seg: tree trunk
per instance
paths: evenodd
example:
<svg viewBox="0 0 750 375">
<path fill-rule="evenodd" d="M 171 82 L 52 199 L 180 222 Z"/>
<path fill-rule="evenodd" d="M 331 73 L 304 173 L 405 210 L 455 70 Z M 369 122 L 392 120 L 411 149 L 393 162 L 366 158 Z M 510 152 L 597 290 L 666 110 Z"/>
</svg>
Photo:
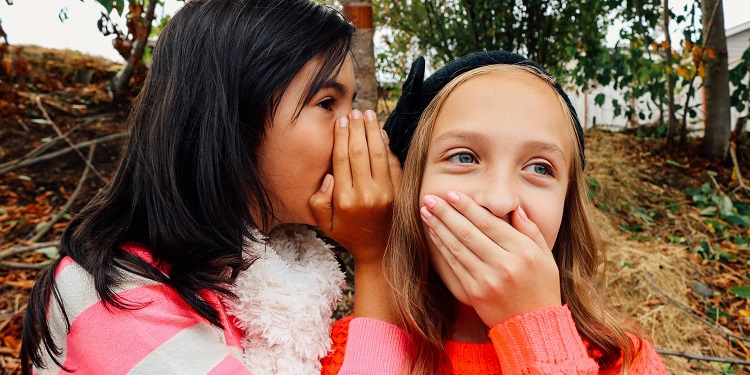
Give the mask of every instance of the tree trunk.
<svg viewBox="0 0 750 375">
<path fill-rule="evenodd" d="M 669 0 L 664 0 L 663 11 L 663 20 L 666 39 L 666 72 L 668 91 L 668 116 L 667 139 L 666 141 L 667 147 L 673 146 L 677 127 L 675 115 L 674 94 L 674 84 L 672 70 L 672 57 L 671 40 L 669 28 L 670 15 L 669 4 Z"/>
<path fill-rule="evenodd" d="M 373 14 L 372 0 L 347 0 L 341 2 L 344 6 L 343 12 L 347 19 L 354 24 L 356 30 L 353 41 L 352 51 L 355 62 L 355 67 L 357 86 L 357 97 L 353 107 L 363 110 L 371 109 L 376 110 L 377 101 L 378 97 L 377 92 L 377 81 L 375 75 L 375 66 Z"/>
<path fill-rule="evenodd" d="M 730 136 L 730 97 L 729 92 L 727 48 L 722 5 L 722 0 L 702 0 L 703 26 L 706 35 L 706 47 L 704 51 L 705 66 L 704 89 L 706 106 L 705 111 L 705 134 L 701 146 L 701 153 L 706 157 L 714 159 L 722 159 L 727 156 Z"/>
<path fill-rule="evenodd" d="M 140 22 L 140 26 L 134 41 L 130 56 L 127 60 L 125 64 L 117 74 L 113 78 L 108 86 L 110 98 L 114 100 L 120 93 L 127 91 L 129 82 L 137 67 L 142 64 L 143 54 L 145 50 L 150 32 L 156 5 L 159 0 L 150 0 L 144 17 Z"/>
</svg>

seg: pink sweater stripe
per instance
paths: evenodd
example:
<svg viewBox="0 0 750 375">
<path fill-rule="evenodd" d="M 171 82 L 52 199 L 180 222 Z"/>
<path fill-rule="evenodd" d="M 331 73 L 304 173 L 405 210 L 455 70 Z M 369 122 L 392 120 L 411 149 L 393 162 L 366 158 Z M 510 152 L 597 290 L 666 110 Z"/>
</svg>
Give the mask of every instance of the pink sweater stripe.
<svg viewBox="0 0 750 375">
<path fill-rule="evenodd" d="M 74 320 L 67 338 L 68 356 L 70 360 L 65 363 L 65 367 L 83 366 L 88 369 L 100 365 L 105 366 L 98 371 L 116 374 L 126 374 L 130 369 L 147 355 L 180 331 L 201 322 L 184 301 L 171 289 L 163 285 L 134 288 L 117 295 L 124 301 L 147 305 L 134 310 L 117 309 L 100 302 L 88 308 Z M 101 363 L 100 360 L 114 353 L 128 352 L 127 356 L 115 357 Z"/>
</svg>

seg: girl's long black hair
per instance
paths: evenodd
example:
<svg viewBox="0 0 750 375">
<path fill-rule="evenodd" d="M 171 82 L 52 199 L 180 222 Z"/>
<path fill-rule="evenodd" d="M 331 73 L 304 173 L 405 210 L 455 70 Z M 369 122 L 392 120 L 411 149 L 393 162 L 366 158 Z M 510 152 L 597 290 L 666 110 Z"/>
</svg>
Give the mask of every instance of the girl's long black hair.
<svg viewBox="0 0 750 375">
<path fill-rule="evenodd" d="M 267 228 L 273 217 L 270 196 L 259 176 L 257 149 L 288 85 L 305 64 L 315 59 L 320 62 L 320 70 L 310 84 L 299 105 L 308 103 L 325 82 L 339 71 L 350 50 L 353 27 L 335 10 L 308 0 L 192 0 L 176 13 L 159 37 L 149 75 L 128 119 L 131 135 L 114 179 L 70 223 L 63 233 L 60 258 L 69 256 L 92 275 L 96 291 L 104 302 L 123 309 L 139 308 L 118 299 L 112 291 L 124 269 L 170 285 L 198 313 L 216 326 L 220 326 L 217 312 L 197 294 L 204 288 L 228 295 L 226 286 L 234 282 L 238 272 L 250 266 L 242 256 L 243 245 L 253 238 L 252 228 Z M 45 367 L 44 350 L 59 367 L 61 350 L 53 340 L 45 318 L 52 297 L 62 307 L 54 276 L 59 260 L 40 275 L 30 297 L 24 323 L 22 354 L 23 372 L 29 374 L 32 366 Z M 130 240 L 148 247 L 156 260 L 171 266 L 167 277 L 141 259 L 122 250 L 120 246 Z"/>
</svg>

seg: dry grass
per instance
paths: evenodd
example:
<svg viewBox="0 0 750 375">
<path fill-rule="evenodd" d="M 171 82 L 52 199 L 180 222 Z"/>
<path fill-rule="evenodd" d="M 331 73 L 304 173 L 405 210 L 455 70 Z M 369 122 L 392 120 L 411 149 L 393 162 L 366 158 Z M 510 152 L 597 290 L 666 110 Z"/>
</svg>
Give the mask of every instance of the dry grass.
<svg viewBox="0 0 750 375">
<path fill-rule="evenodd" d="M 650 336 L 656 347 L 695 355 L 736 358 L 736 354 L 729 349 L 727 340 L 703 323 L 693 318 L 663 297 L 649 282 L 645 275 L 644 269 L 652 276 L 653 282 L 674 299 L 687 306 L 691 306 L 690 291 L 692 283 L 703 279 L 702 265 L 691 258 L 684 245 L 666 243 L 658 239 L 639 241 L 629 239 L 633 233 L 624 233 L 619 230 L 617 214 L 612 210 L 608 213 L 595 209 L 594 217 L 608 246 L 606 270 L 606 282 L 611 291 L 610 298 L 621 311 L 636 319 Z M 645 196 L 666 195 L 669 189 L 654 184 L 650 166 L 639 163 L 633 156 L 632 142 L 647 142 L 630 136 L 597 131 L 587 134 L 587 172 L 602 185 L 597 198 L 616 204 L 620 202 L 642 202 Z M 718 374 L 721 367 L 716 363 L 692 361 L 670 356 L 662 356 L 670 374 Z M 672 221 L 678 224 L 690 219 L 677 217 Z M 675 197 L 680 197 L 679 188 L 675 193 Z M 663 231 L 663 228 L 652 228 L 656 231 Z"/>
</svg>

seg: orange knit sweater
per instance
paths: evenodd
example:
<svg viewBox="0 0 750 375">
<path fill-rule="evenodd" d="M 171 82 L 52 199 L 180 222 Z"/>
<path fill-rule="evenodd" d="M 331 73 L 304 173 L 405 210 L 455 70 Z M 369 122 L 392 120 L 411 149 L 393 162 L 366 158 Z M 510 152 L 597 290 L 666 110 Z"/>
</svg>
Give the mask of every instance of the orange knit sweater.
<svg viewBox="0 0 750 375">
<path fill-rule="evenodd" d="M 445 344 L 445 349 L 452 368 L 445 368 L 443 374 L 473 375 L 527 374 L 531 366 L 541 374 L 587 374 L 614 375 L 619 373 L 619 368 L 603 371 L 597 370 L 596 363 L 589 357 L 582 340 L 575 329 L 575 325 L 566 306 L 562 306 L 521 315 L 491 329 L 489 335 L 492 343 L 465 343 L 448 340 Z M 348 328 L 352 315 L 333 323 L 331 335 L 333 342 L 331 354 L 322 360 L 322 375 L 335 375 L 343 363 L 348 333 Z M 644 341 L 639 353 L 628 374 L 638 375 L 666 374 L 666 369 L 652 345 Z M 560 337 L 561 341 L 553 342 L 552 337 Z M 564 363 L 564 370 L 558 367 L 559 363 Z"/>
</svg>

